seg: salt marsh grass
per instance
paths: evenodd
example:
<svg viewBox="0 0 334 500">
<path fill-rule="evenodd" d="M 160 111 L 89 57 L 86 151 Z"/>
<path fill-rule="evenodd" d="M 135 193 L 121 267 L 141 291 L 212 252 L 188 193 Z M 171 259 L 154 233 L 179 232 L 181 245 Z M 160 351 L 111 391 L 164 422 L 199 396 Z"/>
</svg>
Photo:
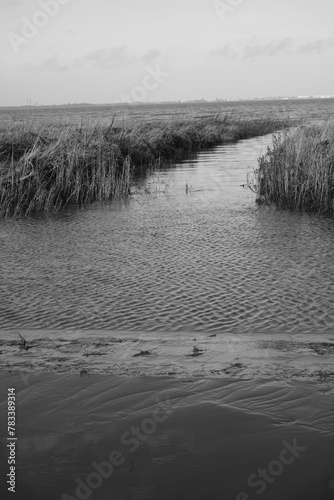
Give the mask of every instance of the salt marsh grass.
<svg viewBox="0 0 334 500">
<path fill-rule="evenodd" d="M 275 203 L 279 206 L 302 211 L 315 211 L 321 213 L 330 213 L 334 211 L 334 122 L 321 125 L 302 128 L 302 127 L 276 135 L 272 147 L 268 149 L 267 154 L 259 158 L 259 166 L 253 178 L 249 179 L 249 186 L 257 193 L 259 202 Z"/>
<path fill-rule="evenodd" d="M 116 126 L 113 120 L 108 126 L 100 124 L 63 127 L 57 127 L 47 123 L 36 125 L 30 122 L 2 129 L 0 135 L 0 212 L 5 216 L 27 215 L 35 212 L 56 211 L 70 204 L 82 205 L 89 202 L 110 200 L 119 196 L 128 196 L 134 173 L 144 167 L 160 165 L 164 160 L 172 159 L 181 151 L 191 151 L 262 135 L 276 131 L 288 126 L 288 121 L 284 119 L 248 119 L 231 115 L 222 116 L 218 115 L 201 119 L 175 120 L 125 126 Z"/>
</svg>

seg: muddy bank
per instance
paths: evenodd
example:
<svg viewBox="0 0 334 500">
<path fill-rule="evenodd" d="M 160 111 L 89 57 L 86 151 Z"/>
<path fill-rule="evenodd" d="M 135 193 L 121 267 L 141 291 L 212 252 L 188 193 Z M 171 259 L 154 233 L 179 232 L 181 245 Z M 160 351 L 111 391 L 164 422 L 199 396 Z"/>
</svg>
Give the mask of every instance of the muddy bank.
<svg viewBox="0 0 334 500">
<path fill-rule="evenodd" d="M 334 337 L 332 333 L 314 334 L 310 333 L 254 332 L 247 334 L 227 333 L 222 334 L 192 333 L 170 333 L 128 332 L 101 330 L 40 330 L 15 329 L 11 330 L 0 330 L 0 369 L 11 371 L 18 369 L 26 373 L 37 372 L 88 374 L 111 374 L 121 376 L 130 376 L 215 377 L 249 379 L 260 377 L 272 378 L 276 380 L 304 379 L 311 380 L 334 380 Z"/>
</svg>

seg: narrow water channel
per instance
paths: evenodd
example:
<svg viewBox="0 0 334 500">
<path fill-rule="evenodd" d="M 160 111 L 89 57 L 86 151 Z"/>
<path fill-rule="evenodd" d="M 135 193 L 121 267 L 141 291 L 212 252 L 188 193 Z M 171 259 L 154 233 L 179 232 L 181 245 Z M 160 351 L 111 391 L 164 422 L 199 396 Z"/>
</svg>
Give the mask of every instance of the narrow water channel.
<svg viewBox="0 0 334 500">
<path fill-rule="evenodd" d="M 148 331 L 203 331 L 215 333 L 230 331 L 243 332 L 276 330 L 308 332 L 329 331 L 334 325 L 334 268 L 333 264 L 334 222 L 332 218 L 293 213 L 256 205 L 253 193 L 245 186 L 247 173 L 256 167 L 258 157 L 271 142 L 271 135 L 211 149 L 153 174 L 143 183 L 133 187 L 133 193 L 129 199 L 106 205 L 95 204 L 80 210 L 71 208 L 57 214 L 40 215 L 16 220 L 0 220 L 1 275 L 0 286 L 0 312 L 2 328 L 85 328 Z"/>
</svg>

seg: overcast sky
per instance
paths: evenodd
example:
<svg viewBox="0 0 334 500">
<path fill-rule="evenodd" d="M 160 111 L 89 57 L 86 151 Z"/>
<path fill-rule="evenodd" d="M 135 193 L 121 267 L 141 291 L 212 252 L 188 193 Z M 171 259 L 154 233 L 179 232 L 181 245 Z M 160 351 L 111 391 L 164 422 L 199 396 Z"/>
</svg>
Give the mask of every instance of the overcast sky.
<svg viewBox="0 0 334 500">
<path fill-rule="evenodd" d="M 221 1 L 203 0 L 0 0 L 0 91 L 0 105 L 55 104 L 83 102 L 98 103 L 109 103 L 117 101 L 146 101 L 262 97 L 260 96 L 321 95 L 334 94 L 334 0 L 227 0 Z"/>
</svg>

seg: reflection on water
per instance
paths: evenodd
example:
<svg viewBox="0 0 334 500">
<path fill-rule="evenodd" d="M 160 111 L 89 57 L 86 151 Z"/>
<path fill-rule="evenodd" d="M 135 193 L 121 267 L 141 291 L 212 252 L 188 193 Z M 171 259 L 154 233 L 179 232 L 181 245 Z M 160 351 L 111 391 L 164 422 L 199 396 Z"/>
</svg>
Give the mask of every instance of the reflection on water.
<svg viewBox="0 0 334 500">
<path fill-rule="evenodd" d="M 70 209 L 58 214 L 41 215 L 24 219 L 0 220 L 1 269 L 0 294 L 0 312 L 3 327 L 70 327 L 160 331 L 197 331 L 220 332 L 227 329 L 246 332 L 251 329 L 282 328 L 286 330 L 317 331 L 331 328 L 334 323 L 334 309 L 332 299 L 334 288 L 334 274 L 332 251 L 334 242 L 333 219 L 277 210 L 255 204 L 253 193 L 244 186 L 248 172 L 255 166 L 259 155 L 271 141 L 271 136 L 241 142 L 235 145 L 221 146 L 175 165 L 148 178 L 145 185 L 134 187 L 130 199 L 103 206 L 96 204 L 81 210 Z"/>
<path fill-rule="evenodd" d="M 248 498 L 240 495 L 241 490 L 249 492 L 249 498 L 256 498 L 254 483 L 248 483 L 249 475 L 261 470 L 271 471 L 286 443 L 295 447 L 296 459 L 285 467 L 279 477 L 270 474 L 265 499 L 304 500 L 330 500 L 331 496 L 326 494 L 327 486 L 333 476 L 333 460 L 332 389 L 324 384 L 318 390 L 314 383 L 280 383 L 276 380 L 244 381 L 213 379 L 186 380 L 172 384 L 168 378 L 103 377 L 96 375 L 84 378 L 65 375 L 54 377 L 31 375 L 28 386 L 17 376 L 2 374 L 3 386 L 8 387 L 13 383 L 18 389 L 21 417 L 19 429 L 18 479 L 17 498 L 30 500 L 89 499 L 104 500 L 127 499 L 136 500 L 233 499 Z M 117 452 L 122 459 L 111 472 L 112 452 Z M 0 449 L 0 458 L 4 464 L 6 445 Z"/>
</svg>

